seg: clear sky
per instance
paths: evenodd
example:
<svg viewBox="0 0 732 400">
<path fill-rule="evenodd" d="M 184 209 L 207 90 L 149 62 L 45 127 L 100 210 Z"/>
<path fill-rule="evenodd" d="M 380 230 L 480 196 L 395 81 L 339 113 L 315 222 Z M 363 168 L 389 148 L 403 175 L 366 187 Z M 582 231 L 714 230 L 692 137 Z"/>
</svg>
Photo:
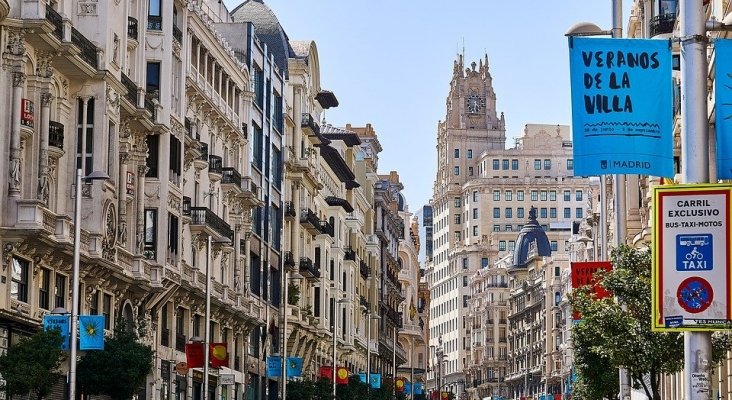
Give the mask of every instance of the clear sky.
<svg viewBox="0 0 732 400">
<path fill-rule="evenodd" d="M 273 11 L 291 40 L 314 40 L 318 48 L 321 70 L 321 87 L 334 92 L 340 103 L 339 107 L 325 111 L 325 121 L 336 126 L 373 124 L 384 150 L 380 155 L 379 173 L 386 174 L 392 169 L 399 173 L 410 210 L 414 212 L 430 199 L 435 175 L 436 155 L 436 123 L 446 117 L 445 103 L 456 55 L 464 52 L 466 66 L 487 54 L 497 100 L 497 111 L 505 114 L 509 147 L 526 123 L 570 124 L 571 120 L 567 39 L 562 34 L 578 21 L 592 21 L 604 29 L 611 29 L 611 0 L 535 0 L 513 1 L 485 0 L 263 0 Z M 624 0 L 623 22 L 627 26 L 631 0 Z M 230 11 L 242 0 L 223 0 Z"/>
</svg>

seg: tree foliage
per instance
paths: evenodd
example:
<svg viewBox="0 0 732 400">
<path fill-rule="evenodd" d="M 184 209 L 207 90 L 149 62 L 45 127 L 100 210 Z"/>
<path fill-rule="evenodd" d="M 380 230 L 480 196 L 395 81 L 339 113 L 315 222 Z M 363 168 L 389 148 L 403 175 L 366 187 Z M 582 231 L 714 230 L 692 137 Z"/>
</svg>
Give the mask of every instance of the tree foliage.
<svg viewBox="0 0 732 400">
<path fill-rule="evenodd" d="M 18 343 L 10 347 L 4 355 L 0 356 L 0 373 L 5 381 L 3 388 L 9 395 L 34 395 L 39 399 L 47 396 L 62 375 L 59 371 L 60 364 L 65 358 L 64 353 L 61 349 L 63 339 L 58 330 L 40 330 L 32 336 L 23 339 Z"/>
<path fill-rule="evenodd" d="M 579 377 L 573 392 L 580 391 L 586 399 L 616 398 L 619 387 L 617 369 L 621 366 L 627 368 L 635 387 L 644 391 L 649 399 L 660 400 L 659 381 L 662 374 L 678 372 L 683 368 L 683 335 L 677 332 L 651 332 L 651 250 L 640 250 L 624 245 L 612 251 L 613 271 L 598 272 L 598 283 L 616 297 L 598 299 L 593 296 L 591 288 L 585 287 L 574 292 L 571 301 L 573 308 L 581 314 L 581 321 L 573 327 L 572 334 L 575 351 L 574 365 Z M 715 335 L 713 339 L 714 363 L 719 362 L 730 343 L 728 335 Z"/>
<path fill-rule="evenodd" d="M 405 400 L 406 396 L 402 393 L 398 393 L 394 396 L 392 387 L 389 379 L 383 379 L 381 388 L 369 390 L 368 385 L 362 382 L 358 376 L 354 375 L 349 379 L 349 384 L 338 384 L 336 390 L 336 400 Z M 287 400 L 332 400 L 332 382 L 326 379 L 321 379 L 317 381 L 305 380 L 288 382 L 287 387 Z"/>
<path fill-rule="evenodd" d="M 114 400 L 126 400 L 131 398 L 145 382 L 147 375 L 151 372 L 153 365 L 153 349 L 139 341 L 146 328 L 140 327 L 137 331 L 128 329 L 124 321 L 119 321 L 116 325 L 114 334 L 105 340 L 105 349 L 101 351 L 89 351 L 78 363 L 78 383 L 85 394 L 94 394 L 107 395 Z"/>
</svg>

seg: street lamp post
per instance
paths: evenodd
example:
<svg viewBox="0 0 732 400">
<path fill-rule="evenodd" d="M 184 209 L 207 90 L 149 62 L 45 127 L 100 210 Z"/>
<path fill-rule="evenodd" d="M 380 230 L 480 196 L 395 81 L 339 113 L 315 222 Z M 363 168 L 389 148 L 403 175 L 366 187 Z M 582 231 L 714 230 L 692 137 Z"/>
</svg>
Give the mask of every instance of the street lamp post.
<svg viewBox="0 0 732 400">
<path fill-rule="evenodd" d="M 231 241 L 227 238 L 218 238 L 214 239 L 209 235 L 207 239 L 206 269 L 205 304 L 205 325 L 204 329 L 205 335 L 203 342 L 204 350 L 203 393 L 201 399 L 204 400 L 208 400 L 209 369 L 210 337 L 210 316 L 211 290 L 210 263 L 212 248 L 212 244 L 231 244 Z"/>
<path fill-rule="evenodd" d="M 339 309 L 338 305 L 348 303 L 348 300 L 344 298 L 345 299 L 335 300 L 334 303 L 334 308 L 333 341 L 333 355 L 332 366 L 333 370 L 332 389 L 332 393 L 335 400 L 336 394 L 336 367 L 337 355 L 336 344 L 337 346 L 338 318 Z"/>
<path fill-rule="evenodd" d="M 283 298 L 282 302 L 283 306 L 283 322 L 282 357 L 281 363 L 282 369 L 282 400 L 286 400 L 287 386 L 287 344 L 288 317 L 289 295 L 289 284 L 290 280 L 299 280 L 304 277 L 297 272 L 295 272 L 291 276 L 289 271 L 285 271 L 284 282 Z"/>
<path fill-rule="evenodd" d="M 82 179 L 83 168 L 76 169 L 75 184 L 74 232 L 72 271 L 72 299 L 70 345 L 69 387 L 69 399 L 76 399 L 77 344 L 79 309 L 79 275 L 80 253 L 81 219 L 81 198 L 82 194 L 81 187 L 82 181 L 85 183 L 90 183 L 95 180 L 104 180 L 109 179 L 108 175 L 102 172 L 96 171 L 83 178 Z"/>
</svg>

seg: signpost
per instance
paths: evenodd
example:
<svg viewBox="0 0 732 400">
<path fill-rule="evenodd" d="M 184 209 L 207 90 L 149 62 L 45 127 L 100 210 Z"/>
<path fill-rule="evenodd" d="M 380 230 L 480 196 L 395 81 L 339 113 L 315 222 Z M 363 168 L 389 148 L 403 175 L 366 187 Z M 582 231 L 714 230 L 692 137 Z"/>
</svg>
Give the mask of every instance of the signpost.
<svg viewBox="0 0 732 400">
<path fill-rule="evenodd" d="M 732 186 L 713 184 L 677 185 L 655 187 L 653 195 L 653 304 L 652 329 L 658 331 L 707 331 L 732 328 L 732 263 L 730 255 L 730 207 L 732 199 Z"/>
</svg>

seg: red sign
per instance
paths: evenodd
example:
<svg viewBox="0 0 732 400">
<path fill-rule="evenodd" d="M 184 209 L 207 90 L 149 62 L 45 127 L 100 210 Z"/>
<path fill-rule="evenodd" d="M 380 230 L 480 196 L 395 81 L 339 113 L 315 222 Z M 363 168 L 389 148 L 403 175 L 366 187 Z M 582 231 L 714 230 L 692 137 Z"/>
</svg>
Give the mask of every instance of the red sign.
<svg viewBox="0 0 732 400">
<path fill-rule="evenodd" d="M 126 191 L 127 195 L 135 195 L 134 176 L 133 172 L 127 171 L 126 182 Z"/>
<path fill-rule="evenodd" d="M 204 366 L 203 362 L 204 358 L 203 349 L 203 343 L 189 343 L 185 345 L 186 360 L 189 368 L 201 368 Z"/>
<path fill-rule="evenodd" d="M 209 348 L 210 358 L 210 366 L 213 368 L 218 368 L 228 366 L 229 362 L 229 358 L 227 348 L 227 343 L 211 343 Z"/>
<path fill-rule="evenodd" d="M 348 384 L 349 373 L 346 367 L 339 367 L 337 368 L 336 377 L 336 383 L 339 384 Z"/>
<path fill-rule="evenodd" d="M 321 366 L 320 369 L 320 378 L 324 378 L 330 381 L 332 381 L 333 377 L 333 368 L 330 366 Z"/>
<path fill-rule="evenodd" d="M 28 127 L 33 128 L 34 124 L 34 106 L 32 101 L 28 99 L 21 99 L 21 125 Z"/>
<path fill-rule="evenodd" d="M 608 261 L 599 261 L 597 262 L 571 262 L 571 274 L 572 288 L 575 289 L 588 285 L 592 286 L 594 295 L 597 300 L 611 296 L 611 293 L 596 283 L 595 273 L 601 270 L 608 271 L 612 271 L 612 263 Z M 576 320 L 580 319 L 579 313 L 574 312 L 573 318 Z"/>
<path fill-rule="evenodd" d="M 395 382 L 396 390 L 398 392 L 403 392 L 405 388 L 405 378 L 401 377 L 398 377 Z"/>
</svg>

